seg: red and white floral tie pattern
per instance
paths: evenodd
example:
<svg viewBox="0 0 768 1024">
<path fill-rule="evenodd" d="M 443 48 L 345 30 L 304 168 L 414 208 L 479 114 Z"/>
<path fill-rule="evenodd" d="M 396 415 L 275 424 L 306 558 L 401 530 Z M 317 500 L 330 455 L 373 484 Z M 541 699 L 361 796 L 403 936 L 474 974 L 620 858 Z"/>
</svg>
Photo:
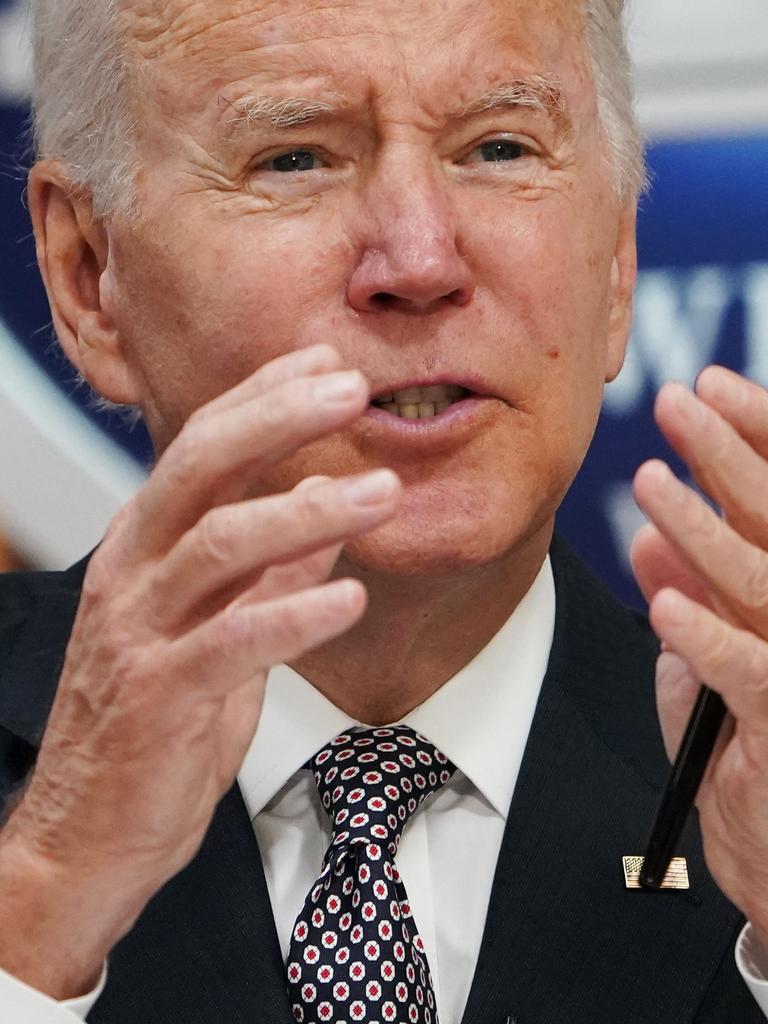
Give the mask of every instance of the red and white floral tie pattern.
<svg viewBox="0 0 768 1024">
<path fill-rule="evenodd" d="M 360 731 L 339 736 L 309 762 L 322 802 L 332 820 L 333 834 L 320 877 L 308 896 L 294 928 L 288 959 L 288 991 L 296 1022 L 307 1024 L 438 1024 L 434 993 L 423 944 L 416 929 L 405 889 L 393 861 L 404 826 L 420 804 L 449 781 L 456 767 L 427 740 L 408 726 Z"/>
</svg>

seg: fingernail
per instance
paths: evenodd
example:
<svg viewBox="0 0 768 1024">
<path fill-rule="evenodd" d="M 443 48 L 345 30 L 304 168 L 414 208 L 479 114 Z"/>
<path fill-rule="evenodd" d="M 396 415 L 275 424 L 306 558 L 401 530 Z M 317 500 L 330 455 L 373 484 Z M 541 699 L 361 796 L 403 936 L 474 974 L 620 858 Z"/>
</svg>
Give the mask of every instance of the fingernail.
<svg viewBox="0 0 768 1024">
<path fill-rule="evenodd" d="M 377 505 L 388 499 L 397 488 L 398 478 L 389 468 L 372 472 L 363 476 L 343 481 L 342 488 L 344 494 L 348 501 L 360 507 L 365 507 Z"/>
<path fill-rule="evenodd" d="M 357 371 L 346 371 L 324 376 L 315 383 L 313 391 L 314 397 L 317 402 L 329 404 L 346 403 L 358 395 L 361 389 L 361 374 Z"/>
<path fill-rule="evenodd" d="M 642 468 L 645 473 L 651 473 L 653 482 L 667 505 L 674 505 L 682 503 L 686 493 L 684 487 L 666 463 L 659 460 L 655 460 Z"/>
<path fill-rule="evenodd" d="M 332 602 L 338 611 L 345 612 L 356 606 L 359 600 L 360 586 L 358 581 L 351 579 L 345 579 L 343 580 L 335 581 L 330 586 L 331 588 L 330 593 Z"/>
</svg>

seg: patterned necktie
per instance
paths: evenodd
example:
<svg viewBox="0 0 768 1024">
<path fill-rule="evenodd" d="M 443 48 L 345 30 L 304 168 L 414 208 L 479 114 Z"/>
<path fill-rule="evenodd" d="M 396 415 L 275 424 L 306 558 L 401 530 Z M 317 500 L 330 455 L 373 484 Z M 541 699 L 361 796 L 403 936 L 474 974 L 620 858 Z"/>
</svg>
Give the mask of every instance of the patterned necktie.
<svg viewBox="0 0 768 1024">
<path fill-rule="evenodd" d="M 456 767 L 427 740 L 407 726 L 365 730 L 337 737 L 308 763 L 334 829 L 320 876 L 297 918 L 288 955 L 288 991 L 296 1022 L 307 1024 L 438 1024 L 434 993 L 422 941 L 414 924 L 408 899 L 394 861 L 404 826 L 420 804 L 449 781 Z"/>
</svg>

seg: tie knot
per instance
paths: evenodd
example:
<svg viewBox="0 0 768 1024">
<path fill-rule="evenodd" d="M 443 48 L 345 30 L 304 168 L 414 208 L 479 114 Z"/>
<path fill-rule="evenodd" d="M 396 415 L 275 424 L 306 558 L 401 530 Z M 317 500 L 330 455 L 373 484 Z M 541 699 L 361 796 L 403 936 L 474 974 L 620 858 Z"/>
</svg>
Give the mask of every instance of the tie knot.
<svg viewBox="0 0 768 1024">
<path fill-rule="evenodd" d="M 447 783 L 455 771 L 455 766 L 428 740 L 406 725 L 397 727 L 364 730 L 339 735 L 309 761 L 308 766 L 312 772 L 323 804 L 331 819 L 333 830 L 332 848 L 364 843 L 386 845 L 391 855 L 396 852 L 405 824 L 423 801 Z"/>
</svg>

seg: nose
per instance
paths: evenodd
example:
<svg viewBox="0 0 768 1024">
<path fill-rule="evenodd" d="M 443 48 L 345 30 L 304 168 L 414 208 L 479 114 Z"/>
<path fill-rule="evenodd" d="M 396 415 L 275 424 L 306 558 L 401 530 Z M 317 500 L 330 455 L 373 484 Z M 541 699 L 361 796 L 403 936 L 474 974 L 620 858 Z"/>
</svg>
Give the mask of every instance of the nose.
<svg viewBox="0 0 768 1024">
<path fill-rule="evenodd" d="M 398 184 L 371 184 L 366 204 L 367 215 L 359 259 L 348 285 L 347 297 L 351 306 L 361 312 L 375 312 L 387 309 L 408 313 L 427 313 L 446 307 L 466 305 L 471 300 L 475 287 L 473 274 L 461 252 L 457 228 L 457 217 L 444 184 L 431 174 L 426 174 L 419 180 L 412 174 L 404 185 L 400 174 Z"/>
</svg>

